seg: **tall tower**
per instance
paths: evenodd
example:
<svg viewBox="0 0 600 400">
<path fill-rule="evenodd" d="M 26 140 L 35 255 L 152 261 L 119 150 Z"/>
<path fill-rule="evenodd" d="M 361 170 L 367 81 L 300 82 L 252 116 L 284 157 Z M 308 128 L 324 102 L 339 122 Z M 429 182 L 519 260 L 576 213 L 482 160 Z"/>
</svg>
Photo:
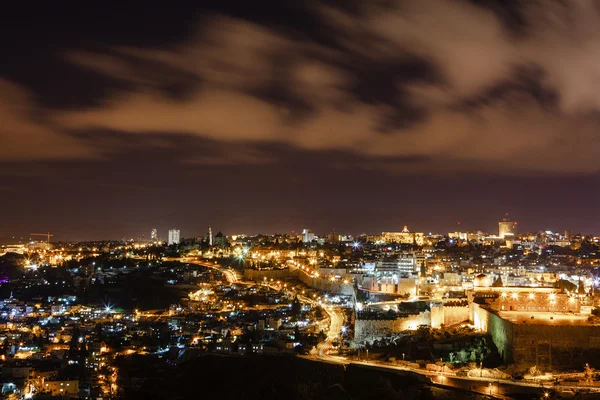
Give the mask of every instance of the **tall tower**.
<svg viewBox="0 0 600 400">
<path fill-rule="evenodd" d="M 156 241 L 158 238 L 157 233 L 157 229 L 155 228 L 154 227 L 151 231 L 151 239 L 152 241 Z"/>
<path fill-rule="evenodd" d="M 168 245 L 177 244 L 179 244 L 180 240 L 180 230 L 176 229 L 170 229 L 168 233 Z"/>
<path fill-rule="evenodd" d="M 570 241 L 574 238 L 573 237 L 572 231 L 568 230 L 566 230 L 565 233 L 565 239 L 569 241 Z"/>
<path fill-rule="evenodd" d="M 510 238 L 514 237 L 516 233 L 516 227 L 517 223 L 512 221 L 506 216 L 503 220 L 498 223 L 499 228 L 499 232 L 498 236 L 501 238 L 506 238 L 507 236 Z"/>
<path fill-rule="evenodd" d="M 210 226 L 208 228 L 208 238 L 209 246 L 212 246 L 213 244 L 213 239 L 212 230 Z"/>
<path fill-rule="evenodd" d="M 309 229 L 303 229 L 302 234 L 303 239 L 302 239 L 304 243 L 309 243 L 313 241 L 315 237 L 314 233 Z"/>
</svg>

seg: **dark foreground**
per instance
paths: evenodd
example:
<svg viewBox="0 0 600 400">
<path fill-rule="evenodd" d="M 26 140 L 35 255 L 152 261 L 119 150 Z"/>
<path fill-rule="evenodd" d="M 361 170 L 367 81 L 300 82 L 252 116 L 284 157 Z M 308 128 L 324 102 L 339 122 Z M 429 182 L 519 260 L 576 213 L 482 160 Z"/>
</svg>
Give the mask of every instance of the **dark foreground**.
<svg viewBox="0 0 600 400">
<path fill-rule="evenodd" d="M 296 399 L 301 400 L 323 399 L 327 400 L 350 399 L 401 399 L 405 400 L 418 399 L 481 399 L 485 397 L 465 392 L 440 389 L 421 382 L 413 377 L 370 370 L 357 366 L 344 366 L 315 362 L 294 357 L 223 357 L 211 355 L 197 358 L 175 365 L 145 356 L 128 357 L 120 363 L 120 380 L 123 397 L 129 399 L 187 399 L 210 398 L 229 399 Z"/>
</svg>

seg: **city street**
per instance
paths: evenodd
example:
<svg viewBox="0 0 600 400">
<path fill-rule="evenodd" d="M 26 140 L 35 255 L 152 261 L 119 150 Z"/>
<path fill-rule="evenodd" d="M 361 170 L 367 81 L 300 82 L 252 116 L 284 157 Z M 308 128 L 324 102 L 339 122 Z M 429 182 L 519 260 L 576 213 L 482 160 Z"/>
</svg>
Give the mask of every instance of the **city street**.
<svg viewBox="0 0 600 400">
<path fill-rule="evenodd" d="M 222 273 L 229 284 L 239 283 L 239 280 L 237 276 L 237 273 L 230 268 L 224 268 L 217 264 L 206 261 L 199 261 L 194 258 L 181 258 L 181 262 L 198 265 L 217 270 Z"/>
<path fill-rule="evenodd" d="M 560 386 L 544 387 L 537 383 L 521 382 L 473 377 L 460 377 L 448 372 L 442 373 L 429 371 L 402 366 L 386 365 L 371 361 L 352 361 L 341 356 L 331 355 L 332 343 L 338 339 L 344 322 L 344 311 L 340 306 L 324 305 L 318 301 L 302 295 L 297 296 L 302 301 L 314 305 L 321 305 L 328 316 L 329 326 L 323 326 L 327 331 L 326 339 L 317 346 L 313 354 L 305 357 L 314 361 L 348 365 L 355 365 L 387 371 L 410 372 L 426 378 L 431 384 L 443 387 L 465 390 L 487 395 L 501 399 L 506 399 L 517 393 L 530 393 L 542 396 L 552 390 L 556 390 L 567 396 L 572 396 L 576 390 L 590 390 L 586 387 L 572 386 Z M 229 283 L 246 283 L 240 281 L 235 271 L 224 268 L 216 264 L 189 259 L 185 259 L 184 262 L 191 263 L 215 269 L 223 273 Z M 278 290 L 280 287 L 272 287 Z"/>
</svg>

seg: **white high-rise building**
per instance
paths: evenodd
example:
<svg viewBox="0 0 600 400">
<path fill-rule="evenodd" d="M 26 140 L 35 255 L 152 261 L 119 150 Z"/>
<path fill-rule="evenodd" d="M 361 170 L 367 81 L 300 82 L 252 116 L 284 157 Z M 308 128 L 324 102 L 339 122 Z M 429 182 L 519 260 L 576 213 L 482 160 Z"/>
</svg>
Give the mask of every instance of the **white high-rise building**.
<svg viewBox="0 0 600 400">
<path fill-rule="evenodd" d="M 309 229 L 303 229 L 302 235 L 303 241 L 304 243 L 308 243 L 312 242 L 315 238 L 315 236 L 313 232 Z"/>
<path fill-rule="evenodd" d="M 381 259 L 376 262 L 375 271 L 378 275 L 391 275 L 404 276 L 413 274 L 418 272 L 419 270 L 417 262 L 417 257 L 415 253 L 404 253 L 393 257 Z"/>
<path fill-rule="evenodd" d="M 172 229 L 168 231 L 168 245 L 177 244 L 179 244 L 180 240 L 180 230 L 176 229 Z"/>
</svg>

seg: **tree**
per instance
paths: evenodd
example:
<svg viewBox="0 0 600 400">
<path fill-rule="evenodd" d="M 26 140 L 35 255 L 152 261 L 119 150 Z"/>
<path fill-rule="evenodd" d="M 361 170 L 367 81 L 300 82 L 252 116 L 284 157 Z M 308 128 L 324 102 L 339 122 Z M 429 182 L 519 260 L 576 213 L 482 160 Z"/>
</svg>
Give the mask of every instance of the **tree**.
<svg viewBox="0 0 600 400">
<path fill-rule="evenodd" d="M 326 337 L 327 337 L 323 331 L 322 329 L 318 334 L 317 336 L 318 342 L 322 342 L 325 341 Z"/>
<path fill-rule="evenodd" d="M 302 306 L 297 296 L 296 296 L 292 304 L 291 310 L 291 314 L 294 318 L 298 318 L 300 316 L 301 312 Z"/>
<path fill-rule="evenodd" d="M 538 368 L 537 365 L 533 365 L 535 366 L 530 367 L 528 371 L 529 375 L 534 376 L 538 376 L 542 373 L 541 372 Z"/>
<path fill-rule="evenodd" d="M 470 357 L 470 353 L 466 350 L 465 349 L 461 349 L 458 353 L 458 357 L 461 362 L 464 363 L 468 362 Z"/>
<path fill-rule="evenodd" d="M 317 306 L 315 310 L 315 317 L 318 319 L 322 319 L 324 314 L 321 306 Z"/>
</svg>

